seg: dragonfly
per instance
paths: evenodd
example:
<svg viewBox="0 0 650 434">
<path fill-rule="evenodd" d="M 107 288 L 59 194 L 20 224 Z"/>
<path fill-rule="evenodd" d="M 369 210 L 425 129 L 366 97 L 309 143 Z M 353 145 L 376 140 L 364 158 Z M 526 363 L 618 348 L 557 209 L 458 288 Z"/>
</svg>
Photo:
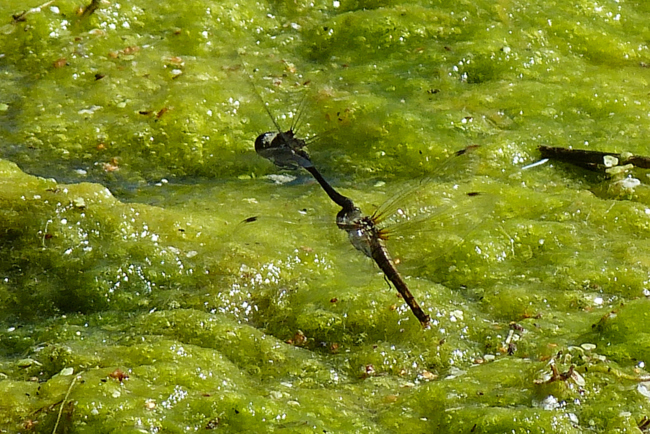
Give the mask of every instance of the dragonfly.
<svg viewBox="0 0 650 434">
<path fill-rule="evenodd" d="M 368 257 L 374 260 L 386 277 L 390 280 L 421 324 L 424 328 L 428 328 L 431 320 L 430 316 L 424 312 L 415 298 L 410 291 L 406 283 L 397 269 L 394 261 L 388 251 L 385 244 L 386 234 L 377 224 L 372 216 L 364 215 L 357 206 L 350 209 L 341 209 L 337 215 L 336 221 L 338 228 L 346 232 L 351 243 L 354 247 Z"/>
<path fill-rule="evenodd" d="M 431 318 L 424 312 L 411 292 L 399 271 L 386 246 L 386 242 L 398 225 L 389 225 L 385 224 L 394 213 L 403 214 L 403 210 L 398 206 L 403 196 L 415 194 L 410 190 L 406 190 L 402 194 L 390 199 L 380 206 L 370 215 L 363 214 L 359 208 L 355 206 L 350 209 L 343 208 L 338 212 L 336 220 L 338 228 L 346 232 L 352 245 L 366 256 L 372 259 L 382 271 L 386 277 L 395 287 L 423 327 L 428 329 Z M 448 210 L 442 209 L 432 212 L 427 212 L 414 219 L 404 221 L 400 226 L 412 225 L 420 223 L 426 219 L 441 215 Z M 454 159 L 470 151 L 470 147 L 454 153 Z M 466 195 L 472 198 L 481 194 L 476 192 L 471 192 Z M 423 189 L 425 185 L 419 185 L 416 189 Z"/>
<path fill-rule="evenodd" d="M 316 168 L 305 148 L 306 142 L 296 136 L 296 120 L 287 131 L 283 131 L 266 105 L 264 105 L 277 130 L 260 134 L 255 141 L 255 149 L 257 154 L 269 160 L 277 166 L 286 169 L 297 169 L 301 167 L 308 171 L 314 177 L 330 198 L 341 208 L 336 217 L 336 223 L 338 228 L 346 232 L 353 247 L 375 262 L 389 281 L 393 284 L 423 328 L 429 328 L 431 319 L 423 310 L 411 292 L 399 271 L 386 246 L 386 242 L 392 230 L 381 223 L 391 214 L 398 209 L 399 198 L 408 195 L 403 193 L 396 199 L 390 200 L 370 215 L 363 214 L 351 199 L 339 193 L 327 182 Z M 454 157 L 459 157 L 471 151 L 474 147 L 469 147 L 455 153 Z M 479 193 L 469 193 L 471 197 Z"/>
<path fill-rule="evenodd" d="M 336 191 L 325 179 L 312 163 L 311 158 L 306 149 L 307 141 L 296 136 L 297 129 L 304 110 L 304 97 L 297 114 L 288 130 L 283 131 L 273 115 L 267 105 L 263 103 L 264 108 L 274 124 L 276 131 L 271 131 L 260 134 L 255 141 L 255 150 L 258 155 L 267 159 L 277 166 L 283 169 L 295 170 L 301 167 L 308 171 L 317 181 L 329 197 L 333 201 L 343 209 L 350 209 L 355 208 L 352 200 Z"/>
</svg>

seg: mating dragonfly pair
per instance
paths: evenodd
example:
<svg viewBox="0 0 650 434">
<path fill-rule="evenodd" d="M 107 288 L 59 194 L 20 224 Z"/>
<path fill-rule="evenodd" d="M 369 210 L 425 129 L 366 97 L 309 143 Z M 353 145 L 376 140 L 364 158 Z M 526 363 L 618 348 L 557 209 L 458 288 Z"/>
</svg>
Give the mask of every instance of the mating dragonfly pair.
<svg viewBox="0 0 650 434">
<path fill-rule="evenodd" d="M 312 175 L 328 195 L 341 209 L 337 214 L 336 221 L 338 228 L 346 232 L 350 241 L 354 247 L 368 257 L 374 260 L 385 275 L 393 284 L 423 327 L 428 328 L 431 318 L 422 309 L 410 291 L 406 283 L 399 272 L 386 247 L 387 230 L 379 223 L 381 215 L 379 209 L 371 215 L 364 215 L 351 199 L 341 194 L 330 185 L 316 168 L 305 148 L 307 144 L 304 140 L 296 137 L 296 121 L 289 130 L 283 132 L 266 106 L 265 107 L 275 126 L 277 131 L 263 133 L 255 139 L 255 149 L 257 154 L 269 160 L 277 166 L 286 169 L 298 169 L 302 167 Z M 471 148 L 467 148 L 455 153 L 459 156 L 467 152 Z M 478 193 L 469 193 L 470 196 Z"/>
</svg>

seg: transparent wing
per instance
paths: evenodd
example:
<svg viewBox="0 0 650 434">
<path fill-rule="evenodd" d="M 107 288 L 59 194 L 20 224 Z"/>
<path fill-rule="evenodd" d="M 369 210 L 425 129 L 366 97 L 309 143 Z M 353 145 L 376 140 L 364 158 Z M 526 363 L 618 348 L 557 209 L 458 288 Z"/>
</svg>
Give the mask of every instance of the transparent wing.
<svg viewBox="0 0 650 434">
<path fill-rule="evenodd" d="M 405 264 L 411 274 L 420 275 L 427 275 L 431 273 L 439 278 L 446 279 L 446 275 L 437 275 L 441 272 L 445 272 L 460 259 L 465 257 L 462 253 L 461 246 L 468 240 L 472 238 L 472 234 L 488 225 L 497 199 L 494 195 L 487 194 L 481 194 L 477 196 L 470 196 L 465 199 L 459 200 L 448 206 L 444 206 L 429 215 L 407 221 L 386 229 L 388 240 L 387 244 L 396 259 Z"/>
<path fill-rule="evenodd" d="M 437 203 L 424 205 L 414 211 L 404 212 L 400 209 L 389 218 L 381 222 L 382 231 L 388 238 L 398 236 L 409 237 L 416 234 L 434 231 L 454 230 L 456 232 L 462 232 L 464 227 L 470 229 L 480 225 L 493 210 L 496 200 L 494 195 L 470 191 L 472 192 L 460 192 L 457 198 L 450 197 L 438 198 Z"/>
<path fill-rule="evenodd" d="M 301 122 L 307 109 L 306 100 L 308 93 L 304 92 L 301 98 L 295 113 L 293 117 L 290 129 L 296 134 L 298 134 L 299 129 L 301 126 Z"/>
<path fill-rule="evenodd" d="M 283 132 L 275 117 L 268 106 L 255 83 L 255 78 L 248 72 L 248 68 L 245 62 L 240 58 L 241 64 L 245 74 L 248 78 L 248 80 L 252 87 L 254 95 L 256 96 L 259 101 L 261 106 L 264 108 L 275 127 L 278 132 Z"/>
<path fill-rule="evenodd" d="M 457 180 L 466 179 L 475 172 L 475 145 L 458 151 L 437 166 L 431 175 L 424 179 L 416 182 L 412 185 L 408 186 L 379 206 L 372 215 L 373 220 L 378 224 L 385 221 L 395 223 L 395 220 L 416 218 L 426 210 L 436 206 L 436 201 L 445 197 L 440 188 L 436 189 L 436 185 L 452 182 L 455 186 Z"/>
<path fill-rule="evenodd" d="M 304 116 L 308 109 L 307 98 L 309 93 L 304 86 L 287 91 L 282 93 L 280 98 L 274 98 L 284 107 L 289 107 L 289 111 L 283 111 L 280 116 L 275 116 L 270 108 L 270 101 L 269 95 L 278 93 L 274 90 L 269 90 L 269 86 L 257 86 L 256 81 L 269 81 L 273 83 L 278 78 L 268 75 L 260 74 L 256 76 L 249 73 L 247 64 L 240 58 L 241 64 L 256 97 L 268 115 L 278 132 L 288 131 L 282 128 L 279 119 L 290 119 L 291 121 L 288 130 L 296 133 L 303 126 Z M 263 96 L 263 89 L 268 91 Z M 298 98 L 298 104 L 294 103 Z"/>
<path fill-rule="evenodd" d="M 310 115 L 314 113 L 323 113 L 317 108 L 322 105 L 318 102 L 318 97 L 309 86 L 310 81 L 299 82 L 291 79 L 300 77 L 292 67 L 290 63 L 276 61 L 257 68 L 251 67 L 244 60 L 241 53 L 239 53 L 240 62 L 257 100 L 269 117 L 278 132 L 284 132 L 291 131 L 308 146 L 313 145 L 323 137 L 330 135 L 337 127 L 328 128 L 315 134 L 311 131 Z M 278 71 L 278 66 L 282 67 L 282 71 Z"/>
</svg>

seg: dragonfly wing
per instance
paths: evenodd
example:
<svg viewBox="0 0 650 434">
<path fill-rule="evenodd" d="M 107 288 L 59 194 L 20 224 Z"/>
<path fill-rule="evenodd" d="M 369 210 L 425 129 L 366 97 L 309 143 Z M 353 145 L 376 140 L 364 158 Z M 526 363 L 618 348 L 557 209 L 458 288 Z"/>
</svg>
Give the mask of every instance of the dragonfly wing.
<svg viewBox="0 0 650 434">
<path fill-rule="evenodd" d="M 436 208 L 427 213 L 424 211 L 416 217 L 400 222 L 383 230 L 388 240 L 388 246 L 396 257 L 412 265 L 417 263 L 416 268 L 424 268 L 441 257 L 451 253 L 467 240 L 470 235 L 488 221 L 496 202 L 496 197 L 489 194 L 467 195 L 463 198 L 453 200 L 449 199 L 447 204 Z"/>
<path fill-rule="evenodd" d="M 483 222 L 486 216 L 493 211 L 497 198 L 491 194 L 470 191 L 466 192 L 458 192 L 457 196 L 450 196 L 438 197 L 433 201 L 429 201 L 414 208 L 399 208 L 397 212 L 380 221 L 379 224 L 383 231 L 391 236 L 407 235 L 411 233 L 419 233 L 431 231 L 446 230 L 450 228 L 474 227 Z"/>
<path fill-rule="evenodd" d="M 377 221 L 382 221 L 387 219 L 394 214 L 405 208 L 417 208 L 419 203 L 426 203 L 427 197 L 431 197 L 431 192 L 434 191 L 436 183 L 463 180 L 475 173 L 475 164 L 476 160 L 475 156 L 474 147 L 469 147 L 456 152 L 450 157 L 437 166 L 429 176 L 413 184 L 406 187 L 379 206 L 373 214 L 373 218 Z"/>
</svg>

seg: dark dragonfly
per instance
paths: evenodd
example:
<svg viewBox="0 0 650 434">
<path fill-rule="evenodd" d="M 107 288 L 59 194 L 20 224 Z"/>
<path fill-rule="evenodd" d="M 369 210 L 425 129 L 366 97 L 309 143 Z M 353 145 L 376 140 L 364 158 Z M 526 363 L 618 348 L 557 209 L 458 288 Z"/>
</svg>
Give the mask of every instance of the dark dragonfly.
<svg viewBox="0 0 650 434">
<path fill-rule="evenodd" d="M 421 308 L 399 272 L 385 245 L 387 233 L 378 226 L 372 216 L 364 215 L 357 206 L 350 209 L 342 209 L 337 215 L 337 226 L 348 233 L 348 237 L 353 246 L 375 262 L 386 276 L 393 284 L 405 301 L 413 313 L 425 328 L 429 326 L 430 318 Z"/>
<path fill-rule="evenodd" d="M 281 168 L 295 170 L 301 167 L 306 169 L 313 166 L 310 157 L 304 148 L 307 146 L 307 140 L 296 137 L 297 129 L 304 110 L 304 97 L 296 116 L 295 116 L 289 129 L 283 132 L 277 121 L 276 121 L 267 105 L 263 103 L 264 108 L 276 127 L 277 131 L 266 132 L 258 136 L 255 141 L 255 149 L 257 154 L 269 160 Z"/>
<path fill-rule="evenodd" d="M 401 214 L 403 209 L 399 208 L 399 203 L 404 196 L 417 194 L 416 192 L 408 190 L 384 203 L 371 215 L 364 215 L 356 205 L 350 209 L 343 208 L 337 215 L 337 226 L 348 233 L 348 237 L 352 245 L 368 257 L 374 260 L 385 275 L 393 284 L 424 328 L 428 327 L 430 320 L 430 316 L 425 314 L 410 291 L 406 283 L 397 269 L 396 265 L 386 247 L 386 241 L 390 236 L 394 229 L 386 224 L 393 214 Z M 407 220 L 401 225 L 419 223 L 440 214 L 446 210 L 439 209 L 434 212 L 427 212 L 417 217 L 413 220 Z M 467 148 L 455 153 L 453 159 L 467 153 L 471 148 Z M 423 184 L 417 186 L 414 190 L 420 190 L 427 186 Z M 480 194 L 472 192 L 466 196 L 474 197 Z"/>
<path fill-rule="evenodd" d="M 396 205 L 397 200 L 390 200 L 371 215 L 364 215 L 351 199 L 338 193 L 322 176 L 315 167 L 309 155 L 305 149 L 306 145 L 305 141 L 296 137 L 295 132 L 295 122 L 289 130 L 283 132 L 265 105 L 265 107 L 277 128 L 277 132 L 267 132 L 258 136 L 255 142 L 256 152 L 261 156 L 268 159 L 279 167 L 294 169 L 301 167 L 310 172 L 333 201 L 341 208 L 336 217 L 337 226 L 346 232 L 350 241 L 355 248 L 374 261 L 382 271 L 388 280 L 393 284 L 423 327 L 428 328 L 431 318 L 422 309 L 410 291 L 406 283 L 399 272 L 385 244 L 391 230 L 381 223 L 398 209 Z M 456 153 L 455 158 L 464 154 L 471 148 L 467 148 Z M 399 195 L 398 200 L 407 194 Z"/>
<path fill-rule="evenodd" d="M 264 108 L 276 127 L 277 131 L 266 132 L 259 135 L 255 141 L 255 150 L 257 154 L 269 160 L 277 166 L 284 169 L 296 170 L 301 167 L 308 171 L 317 181 L 328 195 L 332 201 L 344 209 L 349 209 L 354 208 L 353 201 L 337 192 L 323 177 L 313 164 L 309 155 L 305 149 L 308 143 L 306 140 L 296 137 L 297 129 L 304 110 L 304 97 L 297 114 L 291 125 L 287 131 L 283 131 L 275 119 L 267 106 L 263 103 Z"/>
</svg>

